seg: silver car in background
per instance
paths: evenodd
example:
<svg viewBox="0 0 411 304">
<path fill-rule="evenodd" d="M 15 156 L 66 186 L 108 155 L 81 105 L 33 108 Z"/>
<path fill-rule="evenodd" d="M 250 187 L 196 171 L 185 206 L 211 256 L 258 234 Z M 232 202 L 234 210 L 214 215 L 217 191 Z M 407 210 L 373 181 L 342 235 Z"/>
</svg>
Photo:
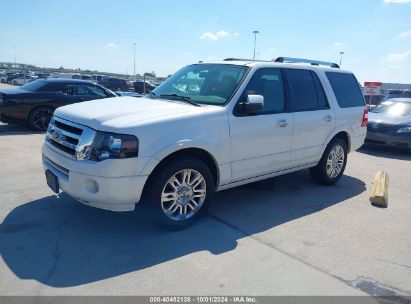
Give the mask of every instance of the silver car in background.
<svg viewBox="0 0 411 304">
<path fill-rule="evenodd" d="M 383 102 L 372 110 L 369 114 L 369 120 L 367 126 L 367 133 L 365 142 L 367 143 L 393 146 L 402 148 L 411 149 L 411 98 L 393 98 L 395 99 L 390 99 Z"/>
</svg>

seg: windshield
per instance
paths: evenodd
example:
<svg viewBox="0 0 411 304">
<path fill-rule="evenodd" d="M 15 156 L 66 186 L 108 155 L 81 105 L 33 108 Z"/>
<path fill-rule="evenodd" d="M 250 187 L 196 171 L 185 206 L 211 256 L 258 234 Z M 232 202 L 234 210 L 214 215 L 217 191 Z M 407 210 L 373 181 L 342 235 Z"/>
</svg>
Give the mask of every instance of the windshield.
<svg viewBox="0 0 411 304">
<path fill-rule="evenodd" d="M 33 81 L 28 83 L 22 86 L 21 85 L 21 90 L 22 89 L 33 92 L 37 91 L 43 87 L 45 86 L 46 82 L 43 80 L 35 80 Z"/>
<path fill-rule="evenodd" d="M 184 68 L 179 71 L 155 89 L 152 92 L 158 97 L 168 99 L 179 99 L 184 98 L 196 103 L 201 104 L 224 105 L 242 80 L 248 68 L 243 66 L 228 65 L 222 64 L 200 64 L 196 65 L 191 65 Z"/>
<path fill-rule="evenodd" d="M 394 101 L 385 101 L 371 111 L 374 113 L 382 113 L 391 115 L 396 116 L 403 116 L 407 115 L 411 113 L 411 103 Z"/>
</svg>

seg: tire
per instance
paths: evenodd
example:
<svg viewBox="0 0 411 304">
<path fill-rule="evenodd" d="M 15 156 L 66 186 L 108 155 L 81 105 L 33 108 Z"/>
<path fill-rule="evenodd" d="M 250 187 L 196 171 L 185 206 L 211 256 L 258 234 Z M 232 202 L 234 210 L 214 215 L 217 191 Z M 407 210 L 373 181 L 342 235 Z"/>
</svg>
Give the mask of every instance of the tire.
<svg viewBox="0 0 411 304">
<path fill-rule="evenodd" d="M 1 79 L 1 83 L 4 83 L 7 82 L 3 79 Z"/>
<path fill-rule="evenodd" d="M 165 226 L 170 229 L 177 230 L 186 228 L 194 224 L 205 212 L 213 197 L 215 188 L 215 184 L 212 173 L 206 164 L 197 158 L 191 157 L 185 157 L 172 160 L 155 172 L 148 182 L 144 195 L 144 204 L 149 207 L 156 220 L 158 220 Z M 199 194 L 199 198 L 194 196 Z"/>
<path fill-rule="evenodd" d="M 347 160 L 347 145 L 345 141 L 339 138 L 335 138 L 330 142 L 325 150 L 323 155 L 320 161 L 316 167 L 310 168 L 310 173 L 312 177 L 321 183 L 327 185 L 332 185 L 339 181 L 343 174 L 346 166 Z"/>
<path fill-rule="evenodd" d="M 44 106 L 40 106 L 35 108 L 30 112 L 28 120 L 28 125 L 29 123 L 30 128 L 36 131 L 43 131 L 47 130 L 48 126 L 49 123 L 54 111 L 51 107 Z"/>
<path fill-rule="evenodd" d="M 13 85 L 17 85 L 17 82 L 15 81 L 12 82 Z"/>
</svg>

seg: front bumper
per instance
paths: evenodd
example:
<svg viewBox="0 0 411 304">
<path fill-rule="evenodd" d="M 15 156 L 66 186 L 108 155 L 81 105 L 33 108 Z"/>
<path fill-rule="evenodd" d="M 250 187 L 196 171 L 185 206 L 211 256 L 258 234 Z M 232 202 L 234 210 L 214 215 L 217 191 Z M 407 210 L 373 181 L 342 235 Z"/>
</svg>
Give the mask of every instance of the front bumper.
<svg viewBox="0 0 411 304">
<path fill-rule="evenodd" d="M 411 148 L 411 135 L 402 135 L 373 132 L 368 131 L 366 136 L 365 143 L 375 144 L 380 145 L 385 145 L 403 148 Z"/>
<path fill-rule="evenodd" d="M 152 161 L 148 159 L 107 160 L 102 162 L 76 161 L 63 156 L 55 151 L 46 144 L 44 144 L 42 158 L 44 170 L 49 170 L 57 176 L 59 184 L 61 190 L 77 200 L 87 205 L 103 209 L 114 211 L 130 211 L 135 209 L 135 204 L 139 202 L 143 189 L 149 175 L 138 175 L 139 167 L 143 169 L 149 165 L 152 166 Z M 131 168 L 134 166 L 133 170 L 121 170 L 121 168 Z M 139 161 L 139 165 L 135 164 Z"/>
</svg>

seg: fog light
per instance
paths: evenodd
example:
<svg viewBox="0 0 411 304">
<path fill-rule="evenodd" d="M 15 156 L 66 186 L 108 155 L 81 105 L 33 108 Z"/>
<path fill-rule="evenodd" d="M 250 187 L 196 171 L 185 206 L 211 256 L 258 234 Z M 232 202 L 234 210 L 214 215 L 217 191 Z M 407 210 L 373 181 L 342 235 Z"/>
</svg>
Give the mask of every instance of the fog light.
<svg viewBox="0 0 411 304">
<path fill-rule="evenodd" d="M 99 191 L 99 187 L 97 182 L 96 181 L 91 179 L 87 179 L 85 182 L 85 187 L 88 192 L 93 194 L 98 192 Z"/>
</svg>

